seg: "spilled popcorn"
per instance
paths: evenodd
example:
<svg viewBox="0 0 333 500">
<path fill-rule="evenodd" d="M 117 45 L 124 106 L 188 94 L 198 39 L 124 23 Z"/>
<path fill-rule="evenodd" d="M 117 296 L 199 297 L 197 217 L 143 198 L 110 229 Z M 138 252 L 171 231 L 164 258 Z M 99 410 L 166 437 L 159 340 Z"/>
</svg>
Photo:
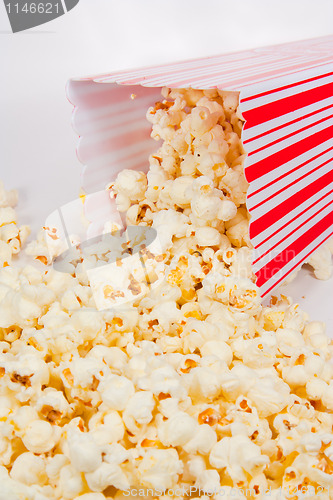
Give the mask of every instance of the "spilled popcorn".
<svg viewBox="0 0 333 500">
<path fill-rule="evenodd" d="M 19 251 L 29 229 L 18 229 L 13 208 L 17 194 L 0 189 L 0 462 L 0 500 L 95 500 L 132 498 L 139 489 L 148 489 L 147 498 L 186 498 L 188 493 L 176 494 L 177 489 L 205 499 L 215 490 L 214 498 L 297 499 L 304 493 L 310 498 L 333 499 L 333 347 L 322 322 L 313 322 L 288 297 L 273 298 L 269 307 L 263 307 L 251 267 L 251 245 L 248 235 L 249 215 L 245 206 L 247 185 L 243 172 L 244 151 L 240 139 L 243 120 L 238 110 L 238 94 L 225 92 L 163 89 L 163 100 L 148 110 L 147 116 L 152 125 L 152 137 L 163 142 L 157 153 L 151 156 L 149 174 L 124 169 L 108 189 L 130 225 L 154 228 L 158 245 L 147 248 L 108 236 L 84 253 L 78 245 L 64 272 L 57 271 L 51 262 L 65 250 L 57 232 L 47 226 L 25 251 L 39 262 L 20 268 L 11 264 L 11 256 Z M 107 310 L 98 310 L 95 303 L 96 296 L 85 271 L 109 262 L 112 256 L 123 291 L 114 283 L 103 289 L 104 298 L 111 301 Z M 328 278 L 331 268 L 331 248 L 327 244 L 308 260 L 318 278 Z M 146 266 L 144 274 L 130 257 L 141 253 Z"/>
<path fill-rule="evenodd" d="M 0 268 L 5 267 L 10 265 L 12 260 L 13 255 L 18 254 L 28 237 L 30 233 L 29 227 L 25 225 L 20 227 L 17 226 L 15 207 L 18 200 L 17 190 L 5 191 L 4 186 L 2 181 L 0 181 Z"/>
</svg>

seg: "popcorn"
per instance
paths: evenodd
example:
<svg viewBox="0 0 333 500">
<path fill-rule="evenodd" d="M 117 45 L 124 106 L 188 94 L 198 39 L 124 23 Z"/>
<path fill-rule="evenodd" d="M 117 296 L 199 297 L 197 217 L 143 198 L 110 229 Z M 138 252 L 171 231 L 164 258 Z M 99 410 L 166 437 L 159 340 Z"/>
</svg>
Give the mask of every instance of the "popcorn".
<svg viewBox="0 0 333 500">
<path fill-rule="evenodd" d="M 332 411 L 333 409 L 333 381 L 331 380 L 329 384 L 326 386 L 322 397 L 322 401 L 325 407 Z"/>
<path fill-rule="evenodd" d="M 57 454 L 52 457 L 49 460 L 46 466 L 45 470 L 48 477 L 51 482 L 53 483 L 58 482 L 61 469 L 67 464 L 69 464 L 69 460 L 68 459 L 65 455 L 61 454 Z"/>
<path fill-rule="evenodd" d="M 119 413 L 115 411 L 109 411 L 103 412 L 99 411 L 89 419 L 89 429 L 94 440 L 101 448 L 107 443 L 114 443 L 119 441 L 123 439 L 125 432 L 125 427 L 122 419 Z"/>
<path fill-rule="evenodd" d="M 205 492 L 215 491 L 219 491 L 220 489 L 220 476 L 217 470 L 211 469 L 203 471 L 199 476 L 198 474 L 195 484 L 195 486 L 199 488 Z"/>
<path fill-rule="evenodd" d="M 211 428 L 209 424 L 202 424 L 196 432 L 194 437 L 187 442 L 184 446 L 184 450 L 188 453 L 193 454 L 199 453 L 205 455 L 209 454 L 212 448 L 217 442 L 217 436 L 215 431 Z"/>
<path fill-rule="evenodd" d="M 229 306 L 231 310 L 238 311 L 247 311 L 251 310 L 254 312 L 258 309 L 260 302 L 260 296 L 258 287 L 248 279 L 231 276 L 224 276 L 217 274 L 208 275 L 203 281 L 203 292 L 209 297 Z"/>
<path fill-rule="evenodd" d="M 16 214 L 14 209 L 8 206 L 6 207 L 0 207 L 0 218 L 1 226 L 9 225 L 9 224 L 17 222 L 16 221 Z"/>
<path fill-rule="evenodd" d="M 12 261 L 12 256 L 18 254 L 30 233 L 30 228 L 27 226 L 18 227 L 16 223 L 16 213 L 13 207 L 17 204 L 17 191 L 13 190 L 6 192 L 4 188 L 3 182 L 0 181 L 0 269 L 9 266 Z"/>
<path fill-rule="evenodd" d="M 257 408 L 258 414 L 262 417 L 267 417 L 280 412 L 287 406 L 289 398 L 290 390 L 289 386 L 276 377 L 275 380 L 272 378 L 262 378 L 257 381 L 256 384 L 251 387 L 247 394 L 247 396 Z"/>
<path fill-rule="evenodd" d="M 141 248 L 142 238 L 113 235 L 120 227 L 109 222 L 100 240 L 83 251 L 76 236 L 70 237 L 75 249 L 62 271 L 50 263 L 67 248 L 56 227 L 45 227 L 25 251 L 35 261 L 21 269 L 13 264 L 30 231 L 26 226 L 17 227 L 15 210 L 16 192 L 6 193 L 0 183 L 0 457 L 1 499 L 58 500 L 98 500 L 104 498 L 123 500 L 131 486 L 161 490 L 163 500 L 169 493 L 165 490 L 182 486 L 189 490 L 193 486 L 207 492 L 222 488 L 225 498 L 232 498 L 237 487 L 240 497 L 263 498 L 268 487 L 273 499 L 279 499 L 280 488 L 332 485 L 333 347 L 321 322 L 313 322 L 288 298 L 275 299 L 269 307 L 263 306 L 252 268 L 252 248 L 248 232 L 250 215 L 245 207 L 247 184 L 242 167 L 246 156 L 240 139 L 243 120 L 238 105 L 238 93 L 215 90 L 164 89 L 163 99 L 148 110 L 147 117 L 152 124 L 152 137 L 163 141 L 155 154 L 150 155 L 148 174 L 124 169 L 107 188 L 129 225 L 152 228 L 155 237 L 149 248 Z M 331 242 L 308 259 L 319 278 L 327 278 L 330 271 Z M 104 285 L 105 311 L 96 310 L 95 300 L 99 285 Z M 121 304 L 112 302 L 113 292 L 129 291 Z M 101 281 L 89 282 L 85 269 L 100 273 Z M 105 273 L 105 263 L 115 262 L 111 273 Z"/>
<path fill-rule="evenodd" d="M 191 440 L 192 436 L 199 430 L 199 426 L 196 421 L 185 412 L 178 412 L 173 415 L 165 422 L 161 424 L 158 433 L 159 438 L 165 446 L 182 446 Z"/>
<path fill-rule="evenodd" d="M 130 487 L 130 483 L 129 483 L 125 473 L 122 470 L 120 466 L 114 463 L 107 463 L 103 462 L 94 472 L 86 473 L 85 476 L 87 483 L 89 487 L 92 491 L 100 492 L 104 490 L 109 486 L 113 486 L 121 490 L 125 490 Z"/>
<path fill-rule="evenodd" d="M 233 357 L 232 351 L 228 344 L 223 341 L 212 340 L 205 343 L 200 349 L 202 356 L 212 355 L 216 356 L 226 362 L 228 366 L 230 365 Z"/>
<path fill-rule="evenodd" d="M 107 381 L 103 384 L 105 388 L 101 388 L 103 405 L 110 409 L 119 410 L 124 410 L 131 396 L 134 396 L 135 390 L 133 383 L 124 376 L 112 375 L 108 377 Z"/>
<path fill-rule="evenodd" d="M 182 384 L 181 378 L 174 369 L 174 368 L 169 365 L 165 365 L 155 369 L 151 372 L 150 376 L 146 378 L 144 377 L 141 379 L 139 384 L 140 388 L 148 390 L 148 389 L 157 397 L 161 394 L 169 394 L 172 398 L 182 399 L 186 397 L 187 392 L 185 388 Z"/>
<path fill-rule="evenodd" d="M 332 257 L 333 252 L 331 247 L 332 245 L 331 243 L 327 243 L 321 246 L 317 251 L 312 254 L 306 262 L 313 268 L 316 278 L 320 279 L 325 280 L 329 279 L 331 275 L 333 270 Z"/>
<path fill-rule="evenodd" d="M 186 226 L 188 219 L 188 217 L 171 209 L 166 210 L 162 210 L 157 213 L 153 217 L 153 222 L 152 226 L 157 232 L 157 237 L 159 240 L 161 246 L 162 252 L 170 248 L 172 241 L 173 236 L 179 238 L 185 235 L 186 231 Z"/>
<path fill-rule="evenodd" d="M 171 488 L 177 484 L 178 479 L 183 469 L 183 463 L 179 459 L 177 451 L 172 448 L 167 449 L 148 449 L 140 461 L 136 471 L 139 475 L 141 483 L 144 487 L 158 489 L 162 491 L 166 489 Z"/>
<path fill-rule="evenodd" d="M 125 169 L 121 171 L 118 175 L 117 180 L 112 187 L 112 193 L 116 194 L 116 200 L 119 211 L 126 211 L 130 206 L 131 202 L 138 201 L 143 199 L 147 184 L 146 176 L 143 173 L 132 170 Z"/>
<path fill-rule="evenodd" d="M 90 433 L 83 433 L 73 429 L 67 432 L 67 441 L 69 449 L 69 454 L 71 463 L 76 470 L 80 472 L 92 472 L 100 466 L 102 462 L 102 455 L 100 450 Z"/>
<path fill-rule="evenodd" d="M 17 190 L 5 191 L 4 187 L 4 183 L 0 180 L 0 206 L 1 208 L 12 207 L 16 206 L 18 199 L 18 195 Z"/>
<path fill-rule="evenodd" d="M 26 452 L 18 456 L 13 464 L 10 474 L 11 478 L 18 482 L 28 485 L 32 485 L 36 484 L 43 485 L 47 483 L 47 477 L 45 469 L 45 460 L 42 458 L 30 452 Z"/>
<path fill-rule="evenodd" d="M 246 481 L 246 473 L 251 474 L 261 472 L 269 460 L 267 456 L 261 455 L 259 447 L 248 438 L 242 435 L 229 438 L 227 437 L 223 438 L 215 444 L 210 454 L 209 459 L 211 465 L 219 469 L 225 469 L 227 473 L 233 481 Z"/>
<path fill-rule="evenodd" d="M 8 266 L 11 262 L 12 253 L 10 248 L 8 244 L 5 242 L 1 240 L 0 241 L 0 267 L 4 267 Z"/>
<path fill-rule="evenodd" d="M 98 311 L 83 307 L 79 311 L 75 311 L 71 316 L 71 322 L 74 328 L 81 333 L 83 339 L 87 341 L 91 340 L 97 336 L 104 326 L 104 323 L 102 319 L 97 312 Z"/>
<path fill-rule="evenodd" d="M 153 395 L 150 391 L 141 391 L 135 393 L 129 400 L 124 411 L 123 416 L 127 428 L 133 427 L 133 422 L 135 428 L 135 423 L 141 425 L 150 423 L 153 417 L 152 412 L 155 407 L 155 401 Z M 132 425 L 128 423 L 131 421 Z"/>
<path fill-rule="evenodd" d="M 48 452 L 53 449 L 59 440 L 60 436 L 60 429 L 52 425 L 48 422 L 43 420 L 34 420 L 29 423 L 27 427 L 24 431 L 22 438 L 23 443 L 28 450 L 34 453 L 44 453 Z"/>
<path fill-rule="evenodd" d="M 192 176 L 183 176 L 176 178 L 172 183 L 170 195 L 174 203 L 180 207 L 185 208 L 191 204 L 191 187 L 194 181 Z"/>
<path fill-rule="evenodd" d="M 105 500 L 106 497 L 101 493 L 86 493 L 82 495 L 79 495 L 81 496 L 75 498 L 74 500 Z"/>
<path fill-rule="evenodd" d="M 219 210 L 218 216 L 219 218 L 220 219 L 224 221 L 228 221 L 232 219 L 236 216 L 237 212 L 237 208 L 234 202 L 230 200 L 223 200 Z"/>
<path fill-rule="evenodd" d="M 84 491 L 84 485 L 82 475 L 78 472 L 75 469 L 72 465 L 67 464 L 62 467 L 60 471 L 59 478 L 59 483 L 58 488 L 62 498 L 69 500 L 76 496 Z"/>
</svg>

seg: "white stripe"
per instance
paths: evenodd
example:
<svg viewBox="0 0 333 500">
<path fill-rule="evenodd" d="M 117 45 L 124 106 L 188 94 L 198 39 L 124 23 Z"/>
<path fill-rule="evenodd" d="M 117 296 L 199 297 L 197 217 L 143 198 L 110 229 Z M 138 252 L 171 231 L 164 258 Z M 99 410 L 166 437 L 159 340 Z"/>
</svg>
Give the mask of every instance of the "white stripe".
<svg viewBox="0 0 333 500">
<path fill-rule="evenodd" d="M 115 127 L 111 129 L 103 130 L 99 130 L 98 134 L 92 135 L 85 135 L 86 144 L 92 145 L 97 144 L 116 137 L 122 136 L 126 136 L 136 131 L 145 130 L 142 125 L 142 120 L 134 120 L 122 125 L 118 127 Z M 147 136 L 149 136 L 149 132 L 150 128 L 146 126 Z"/>
<path fill-rule="evenodd" d="M 223 77 L 222 81 L 230 81 L 231 77 L 233 80 L 242 79 L 248 76 L 259 76 L 265 73 L 270 72 L 275 69 L 281 68 L 281 61 L 272 61 L 271 64 L 267 64 L 260 67 L 256 66 L 252 68 L 244 68 L 243 72 L 241 67 L 240 71 L 234 72 L 226 77 Z M 299 57 L 296 62 L 295 60 L 290 61 L 287 60 L 282 62 L 283 66 L 283 70 L 285 70 L 295 65 L 295 64 L 302 65 L 306 63 L 307 59 L 306 57 Z M 203 85 L 206 87 L 213 85 L 219 86 L 221 84 L 216 83 L 216 79 L 211 79 L 211 72 L 206 78 L 195 82 L 195 86 Z M 269 76 L 270 80 L 273 76 Z"/>
<path fill-rule="evenodd" d="M 101 138 L 106 131 L 110 131 L 112 130 L 119 133 L 120 127 L 123 124 L 126 128 L 128 123 L 130 128 L 133 123 L 137 123 L 137 128 L 142 128 L 142 130 L 147 130 L 147 135 L 150 135 L 151 125 L 146 119 L 144 114 L 142 108 L 138 108 L 134 109 L 130 109 L 126 112 L 116 115 L 112 111 L 112 114 L 106 114 L 104 113 L 99 116 L 95 113 L 94 117 L 91 121 L 87 115 L 83 122 L 82 117 L 77 117 L 76 122 L 76 128 L 80 135 L 84 135 L 87 137 L 96 137 Z"/>
<path fill-rule="evenodd" d="M 248 111 L 256 108 L 279 100 L 293 95 L 297 95 L 302 92 L 322 86 L 333 82 L 333 74 L 325 77 L 318 79 L 282 90 L 259 97 L 251 100 L 240 103 L 240 107 L 242 112 Z"/>
<path fill-rule="evenodd" d="M 126 114 L 133 111 L 140 111 L 143 119 L 145 119 L 145 114 L 146 108 L 155 103 L 155 99 L 161 97 L 161 93 L 159 89 L 153 93 L 145 97 L 139 97 L 132 100 L 128 99 L 121 101 L 103 103 L 88 110 L 80 106 L 76 108 L 76 112 L 81 113 L 82 116 L 86 115 L 87 120 L 92 121 L 101 117 L 115 115 L 118 119 L 119 115 Z"/>
<path fill-rule="evenodd" d="M 270 80 L 266 80 L 245 86 L 241 91 L 241 107 L 247 103 L 252 101 L 252 99 L 243 103 L 244 99 L 258 95 L 265 92 L 273 91 L 287 85 L 289 85 L 331 72 L 333 71 L 333 62 L 328 62 L 317 66 L 300 70 L 288 75 L 288 79 L 283 75 L 273 76 Z M 274 92 L 268 95 L 274 96 Z"/>
<path fill-rule="evenodd" d="M 243 66 L 245 62 L 249 61 L 249 55 L 252 61 L 260 61 L 273 58 L 270 55 L 267 59 L 267 54 L 256 54 L 247 52 L 241 53 L 223 54 L 206 58 L 190 60 L 173 64 L 167 64 L 160 66 L 155 66 L 142 68 L 120 72 L 113 72 L 108 75 L 97 79 L 101 82 L 116 78 L 125 80 L 132 79 L 139 79 L 153 74 L 168 75 L 172 72 L 176 74 L 181 72 L 185 74 L 189 70 L 213 68 L 220 64 L 225 65 L 230 63 L 240 64 Z"/>
<path fill-rule="evenodd" d="M 265 76 L 265 77 L 253 79 L 249 82 L 242 83 L 236 81 L 233 85 L 233 87 L 226 86 L 226 90 L 233 90 L 236 85 L 237 89 L 241 91 L 249 85 L 260 85 L 260 83 L 269 82 L 275 77 L 269 76 Z M 296 74 L 302 70 L 300 69 L 288 69 L 285 71 L 281 70 L 279 75 L 281 78 L 285 77 L 285 85 L 289 84 L 289 82 L 287 78 L 292 75 Z M 309 64 L 308 67 L 309 70 L 315 70 L 318 66 L 317 62 L 313 62 L 313 64 Z M 304 63 L 302 67 L 306 66 Z"/>
<path fill-rule="evenodd" d="M 332 205 L 328 206 L 322 212 L 311 218 L 306 224 L 305 221 L 315 213 L 329 201 L 327 199 L 322 201 L 308 212 L 288 226 L 283 233 L 281 233 L 270 239 L 265 251 L 261 246 L 260 250 L 254 251 L 255 260 L 257 258 L 268 250 L 271 250 L 254 264 L 255 272 L 262 268 L 281 253 L 285 249 L 290 245 L 309 229 L 314 226 L 327 215 L 332 212 Z M 281 243 L 277 245 L 274 249 L 271 248 L 290 232 L 298 227 L 298 229 Z"/>
<path fill-rule="evenodd" d="M 305 257 L 308 253 L 313 251 L 316 246 L 324 241 L 332 232 L 332 228 L 330 228 L 325 231 L 317 238 L 302 250 L 297 257 L 297 259 L 293 259 L 286 264 L 283 268 L 270 279 L 261 286 L 261 291 L 262 295 L 265 294 L 268 289 L 277 283 L 280 278 L 287 273 L 291 272 L 291 270 L 295 265 L 297 266 L 295 269 L 303 263 L 306 257 Z M 280 286 L 282 283 L 281 281 L 278 285 Z M 287 279 L 287 276 L 284 278 Z"/>
<path fill-rule="evenodd" d="M 130 156 L 134 156 L 136 153 L 140 153 L 141 151 L 145 151 L 156 148 L 157 143 L 148 137 L 146 141 L 131 142 L 128 146 L 120 148 L 116 148 L 109 151 L 107 161 L 113 163 L 111 164 L 118 163 L 116 164 L 122 163 L 123 159 L 125 159 Z M 82 143 L 86 150 L 87 149 L 86 138 L 81 136 L 80 141 L 80 146 Z M 102 157 L 105 157 L 105 155 L 98 155 L 94 157 L 94 162 Z M 148 156 L 146 159 L 148 160 Z"/>
<path fill-rule="evenodd" d="M 289 175 L 283 178 L 262 190 L 257 193 L 253 196 L 247 199 L 247 205 L 253 212 L 253 207 L 262 202 L 265 202 L 268 198 L 287 186 L 289 184 L 295 181 L 301 177 L 308 172 L 322 164 L 328 160 L 332 159 L 332 151 L 328 151 L 328 152 L 293 172 Z M 302 182 L 310 179 L 313 174 L 316 178 L 317 177 L 321 176 L 323 171 L 323 167 L 309 176 L 305 177 Z M 281 197 L 284 197 L 285 193 L 279 193 L 274 199 L 280 201 Z M 329 164 L 326 165 L 328 169 L 333 163 L 333 159 Z M 299 189 L 300 183 L 295 184 L 295 189 Z M 263 205 L 258 208 L 259 212 Z"/>
<path fill-rule="evenodd" d="M 295 43 L 272 46 L 266 48 L 254 49 L 232 53 L 214 55 L 208 58 L 202 58 L 185 61 L 181 61 L 174 63 L 167 63 L 163 65 L 132 69 L 122 71 L 114 72 L 109 75 L 100 77 L 100 80 L 113 77 L 122 78 L 139 78 L 142 76 L 148 76 L 152 74 L 151 72 L 167 75 L 171 72 L 183 71 L 187 69 L 200 68 L 207 65 L 208 59 L 212 68 L 221 61 L 228 62 L 237 58 L 240 64 L 244 66 L 243 62 L 250 60 L 261 59 L 268 55 L 271 60 L 278 57 L 281 60 L 283 56 L 291 59 L 306 54 L 308 59 L 315 56 L 317 60 L 321 57 L 329 56 L 331 52 L 332 39 L 329 35 L 328 37 L 323 38 L 323 42 L 320 47 L 316 51 L 316 42 L 320 43 L 320 39 L 305 40 L 300 42 L 295 45 Z M 308 48 L 312 49 L 310 53 L 306 53 Z"/>
<path fill-rule="evenodd" d="M 230 72 L 233 76 L 235 70 L 242 75 L 244 70 L 254 69 L 257 71 L 258 67 L 265 63 L 266 61 L 272 63 L 272 57 L 266 56 L 257 61 L 258 60 L 250 60 L 253 64 L 247 66 L 247 65 L 242 64 L 242 61 L 232 61 L 228 63 L 222 59 L 219 63 L 211 66 L 206 65 L 205 67 L 193 67 L 185 68 L 174 73 L 173 74 L 167 73 L 151 76 L 143 74 L 145 83 L 154 84 L 161 81 L 161 77 L 172 79 L 172 83 L 176 83 L 180 80 L 190 78 L 193 84 L 198 84 L 198 78 L 203 76 L 207 78 L 208 74 L 210 76 L 216 74 L 217 77 L 221 75 L 221 70 L 229 76 Z M 136 75 L 132 78 L 127 76 L 124 78 L 113 75 L 113 80 L 117 82 L 128 82 L 134 79 L 139 79 L 142 83 L 142 78 Z"/>
<path fill-rule="evenodd" d="M 287 173 L 294 168 L 300 165 L 318 155 L 324 151 L 332 147 L 332 140 L 330 139 L 309 150 L 295 158 L 292 159 L 273 170 L 265 174 L 251 182 L 248 190 L 247 195 L 265 187 L 268 183 L 277 178 Z M 245 158 L 245 169 L 246 167 L 254 164 L 249 162 L 250 157 Z"/>
<path fill-rule="evenodd" d="M 181 72 L 174 75 L 160 75 L 164 77 L 150 77 L 146 75 L 144 79 L 139 82 L 135 82 L 147 86 L 162 86 L 170 84 L 174 86 L 188 87 L 191 86 L 197 88 L 208 88 L 213 85 L 219 87 L 223 81 L 229 82 L 231 80 L 243 79 L 245 77 L 258 75 L 258 68 L 260 73 L 270 71 L 281 67 L 281 60 L 275 61 L 272 57 L 268 57 L 268 60 L 272 62 L 266 65 L 258 64 L 249 67 L 236 65 L 237 69 L 228 73 L 224 76 L 220 74 L 215 75 L 212 81 L 212 76 L 215 72 L 214 66 L 210 68 L 206 68 L 205 71 L 206 78 L 198 79 L 202 72 L 195 69 L 188 70 L 183 73 Z M 283 62 L 283 68 L 284 70 L 296 64 L 299 65 L 305 64 L 308 58 L 304 56 L 291 61 L 287 59 Z M 127 83 L 134 84 L 128 79 L 119 79 L 117 78 L 113 80 L 119 83 Z M 272 76 L 269 77 L 271 80 Z"/>
<path fill-rule="evenodd" d="M 285 188 L 279 195 L 267 200 L 261 205 L 257 209 L 253 209 L 250 204 L 251 212 L 255 217 L 257 219 L 262 215 L 273 209 L 287 200 L 295 194 L 321 177 L 327 174 L 332 170 L 333 160 L 328 164 L 324 165 L 322 168 L 313 172 L 296 183 L 290 186 Z"/>
<path fill-rule="evenodd" d="M 274 77 L 292 74 L 298 69 L 290 68 L 286 65 L 282 70 L 276 71 L 274 75 L 265 75 L 264 77 L 261 71 L 258 75 L 258 71 L 247 72 L 231 73 L 224 78 L 214 79 L 214 83 L 213 85 L 222 90 L 239 90 L 250 85 L 265 81 L 271 81 Z M 193 80 L 189 81 L 177 81 L 173 78 L 165 76 L 163 80 L 159 80 L 153 83 L 147 79 L 141 80 L 138 84 L 149 87 L 165 86 L 176 87 L 191 87 L 196 89 L 205 88 L 211 88 L 212 85 L 206 82 Z M 308 64 L 309 67 L 316 67 L 319 62 L 313 60 L 312 64 Z M 305 61 L 303 63 L 298 64 L 298 67 L 302 67 L 306 66 Z M 242 81 L 246 75 L 249 78 L 244 82 Z M 281 68 L 279 64 L 276 64 L 277 68 Z M 270 67 L 266 67 L 265 70 L 271 69 Z M 122 83 L 127 84 L 126 80 Z"/>
<path fill-rule="evenodd" d="M 280 231 L 280 228 L 290 221 L 309 206 L 316 202 L 323 196 L 326 196 L 327 202 L 332 199 L 332 195 L 327 194 L 332 190 L 332 186 L 329 185 L 319 191 L 314 193 L 310 198 L 308 198 L 285 216 L 278 220 L 274 223 L 269 226 L 264 230 L 256 236 L 251 239 L 252 243 L 256 248 L 263 241 L 276 231 Z M 280 234 L 280 238 L 283 238 L 284 235 L 288 233 L 288 229 L 284 229 Z"/>
<path fill-rule="evenodd" d="M 108 81 L 116 81 L 121 84 L 127 83 L 131 80 L 135 79 L 140 81 L 131 84 L 141 84 L 149 86 L 165 85 L 167 81 L 174 84 L 182 78 L 192 78 L 186 85 L 194 85 L 197 87 L 202 81 L 197 82 L 197 77 L 203 73 L 207 74 L 207 70 L 210 69 L 209 74 L 215 73 L 220 66 L 226 70 L 238 65 L 242 70 L 246 70 L 250 67 L 243 64 L 245 57 L 229 65 L 224 58 L 219 58 L 216 62 L 212 61 L 211 67 L 203 66 L 198 66 L 198 60 L 191 61 L 186 65 L 168 65 L 156 68 L 152 67 L 137 71 L 120 73 L 113 73 L 108 76 L 96 80 L 105 82 Z M 264 72 L 272 65 L 262 65 L 267 60 L 276 62 L 278 67 L 286 68 L 286 58 L 290 61 L 287 65 L 300 65 L 304 62 L 303 67 L 307 64 L 313 65 L 314 64 L 318 66 L 318 61 L 320 61 L 320 56 L 312 54 L 298 54 L 288 58 L 287 54 L 278 54 L 274 53 L 261 53 L 258 65 Z M 256 57 L 246 59 L 250 62 L 256 62 Z M 163 81 L 156 75 L 164 77 Z M 208 61 L 204 59 L 200 63 Z M 153 73 L 156 77 L 150 77 Z M 216 77 L 213 84 L 216 85 Z M 209 85 L 206 81 L 203 85 Z M 175 72 L 171 76 L 170 72 Z M 144 76 L 144 81 L 140 78 Z M 236 75 L 232 74 L 233 79 Z"/>
<path fill-rule="evenodd" d="M 316 133 L 326 129 L 333 125 L 333 118 L 329 118 L 323 122 L 315 125 L 307 130 L 300 132 L 278 143 L 268 147 L 263 150 L 253 154 L 249 158 L 252 165 L 266 158 L 271 156 L 279 151 L 280 151 Z"/>
<path fill-rule="evenodd" d="M 254 151 L 259 148 L 289 134 L 323 118 L 333 114 L 333 99 L 331 97 L 298 109 L 280 116 L 274 119 L 260 124 L 254 127 L 243 129 L 242 138 L 243 142 L 275 128 L 285 124 L 285 126 L 275 131 L 253 140 L 245 144 L 244 147 L 247 153 Z M 303 118 L 305 115 L 318 111 L 316 114 L 306 118 Z M 287 125 L 287 123 L 297 119 L 300 121 Z M 328 106 L 332 107 L 321 112 L 322 108 L 323 108 Z"/>
</svg>

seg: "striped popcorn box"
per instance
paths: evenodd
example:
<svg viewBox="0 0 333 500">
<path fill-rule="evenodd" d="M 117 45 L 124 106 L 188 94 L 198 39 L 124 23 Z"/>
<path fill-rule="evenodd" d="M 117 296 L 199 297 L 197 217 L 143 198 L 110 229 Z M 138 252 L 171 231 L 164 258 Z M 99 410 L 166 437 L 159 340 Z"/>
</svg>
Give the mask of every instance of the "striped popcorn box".
<svg viewBox="0 0 333 500">
<path fill-rule="evenodd" d="M 72 124 L 79 135 L 78 156 L 83 165 L 83 189 L 90 194 L 85 205 L 87 218 L 91 221 L 89 231 L 91 236 L 101 232 L 105 222 L 110 219 L 113 208 L 104 186 L 122 169 L 129 168 L 148 171 L 148 156 L 156 149 L 156 143 L 150 138 L 151 126 L 145 118 L 146 110 L 161 98 L 161 87 L 228 90 L 240 92 L 240 106 L 245 122 L 241 139 L 247 154 L 245 173 L 249 186 L 247 197 L 247 207 L 251 215 L 250 236 L 254 248 L 253 267 L 263 297 L 281 283 L 333 234 L 332 192 L 333 108 L 333 36 L 320 38 L 165 65 L 111 73 L 100 76 L 71 80 L 68 85 L 68 97 L 75 107 Z"/>
</svg>

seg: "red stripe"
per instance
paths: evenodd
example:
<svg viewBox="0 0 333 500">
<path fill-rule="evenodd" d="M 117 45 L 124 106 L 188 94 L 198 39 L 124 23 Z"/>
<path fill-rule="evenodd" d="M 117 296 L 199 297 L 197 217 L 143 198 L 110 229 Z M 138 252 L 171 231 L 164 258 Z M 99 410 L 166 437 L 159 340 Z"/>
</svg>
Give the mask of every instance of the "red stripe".
<svg viewBox="0 0 333 500">
<path fill-rule="evenodd" d="M 325 162 L 309 171 L 300 177 L 296 179 L 290 183 L 284 186 L 279 190 L 275 192 L 270 196 L 266 198 L 253 207 L 251 207 L 251 211 L 255 210 L 262 205 L 276 196 L 285 191 L 290 187 L 296 184 L 313 173 L 314 172 L 320 169 L 332 161 L 333 161 L 332 159 L 330 159 Z"/>
<path fill-rule="evenodd" d="M 282 226 L 280 227 L 266 238 L 255 246 L 256 250 L 257 249 L 265 243 L 272 238 L 278 233 L 283 230 L 289 225 L 299 218 L 305 213 L 331 194 L 333 193 L 333 190 L 327 193 L 326 193 L 317 200 L 314 201 L 311 205 L 307 207 L 295 216 L 289 221 Z M 258 260 L 262 257 L 260 257 L 256 260 Z M 251 224 L 250 227 L 251 229 Z"/>
<path fill-rule="evenodd" d="M 248 182 L 250 183 L 262 176 L 272 171 L 291 160 L 296 158 L 328 140 L 333 138 L 333 125 L 325 129 L 318 132 L 309 137 L 304 138 L 298 142 L 291 145 L 245 168 L 245 175 Z M 251 154 L 247 155 L 251 157 Z"/>
<path fill-rule="evenodd" d="M 333 201 L 329 201 L 327 204 L 322 207 L 316 212 L 313 214 L 307 219 L 306 220 L 301 222 L 299 226 L 298 226 L 279 241 L 256 259 L 252 263 L 255 264 L 280 244 L 288 238 L 293 234 L 298 231 L 301 227 L 305 225 L 312 219 L 322 212 L 333 203 Z M 299 218 L 301 214 L 300 214 L 293 219 L 295 220 Z M 315 202 L 312 206 L 317 204 L 319 202 Z M 308 211 L 308 209 L 307 209 L 303 211 L 303 213 Z M 278 232 L 276 230 L 275 234 Z M 271 239 L 271 236 L 270 238 L 267 239 Z M 288 225 L 287 223 L 286 226 Z"/>
<path fill-rule="evenodd" d="M 315 247 L 309 252 L 299 261 L 286 273 L 278 280 L 268 289 L 262 294 L 262 298 L 266 295 L 274 288 L 283 280 L 295 269 L 301 264 L 304 263 L 305 259 L 306 259 L 328 240 L 333 234 L 333 232 L 326 237 Z"/>
<path fill-rule="evenodd" d="M 333 214 L 329 213 L 314 226 L 304 233 L 296 240 L 273 259 L 264 267 L 256 273 L 257 279 L 256 283 L 259 287 L 261 286 L 270 279 L 278 272 L 289 262 L 293 259 L 305 248 L 333 224 Z"/>
<path fill-rule="evenodd" d="M 243 112 L 243 116 L 247 123 L 247 129 L 271 120 L 285 114 L 290 113 L 299 109 L 330 97 L 333 95 L 333 82 L 325 85 L 289 96 Z"/>
<path fill-rule="evenodd" d="M 297 170 L 308 164 L 327 153 L 333 150 L 333 146 L 318 154 L 306 161 L 294 168 L 283 174 L 277 178 L 266 184 L 255 191 L 251 193 L 247 194 L 247 200 L 254 196 L 260 192 L 264 189 L 265 189 L 279 181 L 285 177 L 291 174 Z"/>
<path fill-rule="evenodd" d="M 272 89 L 268 91 L 263 92 L 259 94 L 255 94 L 255 95 L 244 98 L 241 98 L 241 102 L 246 102 L 250 100 L 256 99 L 273 93 L 282 91 L 290 88 L 310 82 L 333 75 L 333 71 L 325 74 L 316 76 L 308 79 L 297 82 L 277 88 Z"/>
<path fill-rule="evenodd" d="M 264 132 L 256 136 L 251 137 L 248 139 L 243 140 L 243 145 L 258 139 L 268 134 L 270 134 L 281 129 L 293 124 L 322 112 L 327 110 L 333 107 L 333 104 L 316 110 L 308 114 L 304 115 L 301 116 L 294 120 L 284 123 L 281 125 L 271 129 L 267 130 Z M 246 123 L 245 123 L 243 127 L 243 130 L 247 130 Z"/>
<path fill-rule="evenodd" d="M 267 143 L 263 146 L 262 147 L 255 150 L 249 152 L 248 155 L 250 156 L 255 154 L 267 148 L 276 144 L 293 136 L 297 133 L 298 134 L 313 127 L 330 119 L 333 117 L 333 115 L 329 115 L 329 116 L 324 117 L 319 120 L 308 125 L 300 129 L 295 130 L 292 132 L 284 136 L 280 137 L 274 141 Z"/>
<path fill-rule="evenodd" d="M 282 203 L 276 206 L 260 217 L 252 222 L 250 228 L 250 239 L 255 237 L 266 229 L 270 227 L 304 202 L 309 199 L 315 194 L 319 192 L 333 182 L 333 171 L 330 171 L 301 190 L 297 192 Z"/>
</svg>

